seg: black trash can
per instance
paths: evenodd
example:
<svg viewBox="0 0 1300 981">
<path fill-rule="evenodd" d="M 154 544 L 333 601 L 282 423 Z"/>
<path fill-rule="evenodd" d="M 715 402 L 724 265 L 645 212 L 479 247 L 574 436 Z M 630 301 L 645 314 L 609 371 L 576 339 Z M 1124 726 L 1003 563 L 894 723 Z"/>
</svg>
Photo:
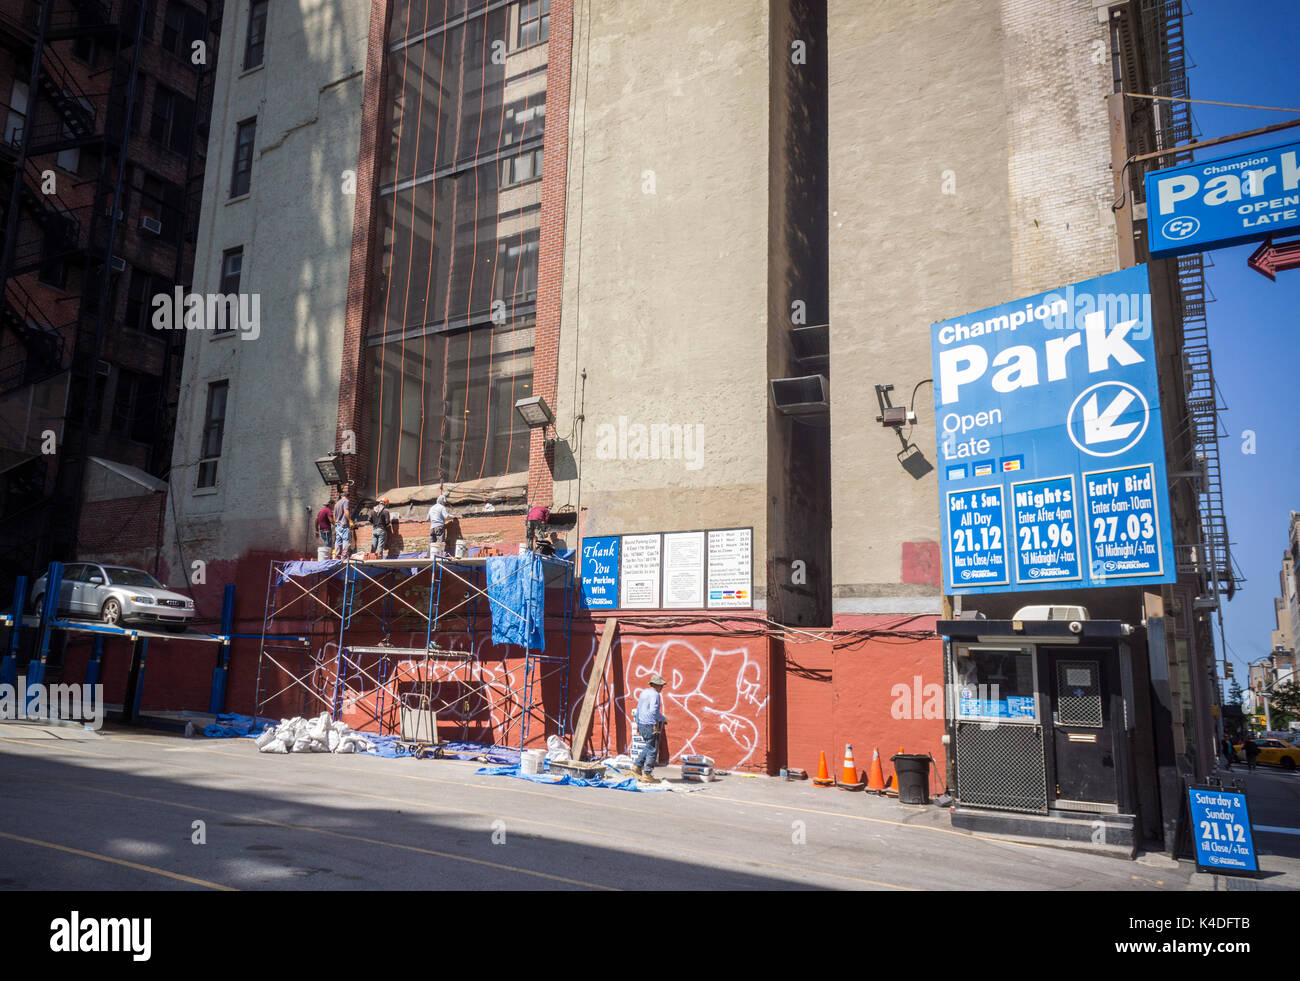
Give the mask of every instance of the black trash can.
<svg viewBox="0 0 1300 981">
<path fill-rule="evenodd" d="M 928 804 L 930 800 L 928 792 L 930 764 L 934 761 L 931 756 L 916 754 L 896 754 L 890 758 L 895 767 L 900 802 L 911 804 Z"/>
</svg>

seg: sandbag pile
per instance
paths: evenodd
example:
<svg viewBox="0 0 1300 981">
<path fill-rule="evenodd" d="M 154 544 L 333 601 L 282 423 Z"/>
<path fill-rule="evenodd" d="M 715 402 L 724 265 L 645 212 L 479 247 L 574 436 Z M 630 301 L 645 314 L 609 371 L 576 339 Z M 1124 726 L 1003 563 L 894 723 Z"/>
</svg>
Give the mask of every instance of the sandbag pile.
<svg viewBox="0 0 1300 981">
<path fill-rule="evenodd" d="M 279 726 L 267 729 L 256 741 L 259 751 L 265 753 L 287 754 L 292 752 L 341 753 L 373 752 L 375 748 L 373 743 L 344 723 L 332 721 L 328 714 L 311 719 L 299 717 L 282 720 Z"/>
</svg>

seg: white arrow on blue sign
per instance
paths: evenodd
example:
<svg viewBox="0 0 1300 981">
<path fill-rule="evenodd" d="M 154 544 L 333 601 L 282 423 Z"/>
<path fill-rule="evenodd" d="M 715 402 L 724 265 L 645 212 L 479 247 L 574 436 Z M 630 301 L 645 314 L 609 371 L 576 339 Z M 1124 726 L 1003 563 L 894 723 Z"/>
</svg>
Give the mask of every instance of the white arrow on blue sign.
<svg viewBox="0 0 1300 981">
<path fill-rule="evenodd" d="M 1140 266 L 932 325 L 945 585 L 950 593 L 1001 592 L 1171 582 L 1175 574 L 1147 268 Z"/>
</svg>

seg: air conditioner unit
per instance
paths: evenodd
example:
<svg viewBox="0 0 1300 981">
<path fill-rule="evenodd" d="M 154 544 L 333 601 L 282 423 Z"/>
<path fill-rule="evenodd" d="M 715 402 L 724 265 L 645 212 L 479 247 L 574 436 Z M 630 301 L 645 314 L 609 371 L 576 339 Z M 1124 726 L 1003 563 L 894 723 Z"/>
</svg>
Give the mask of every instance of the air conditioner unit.
<svg viewBox="0 0 1300 981">
<path fill-rule="evenodd" d="M 162 225 L 159 220 L 145 215 L 140 215 L 139 228 L 156 236 L 161 235 L 162 231 Z"/>
<path fill-rule="evenodd" d="M 115 209 L 110 205 L 105 207 L 105 216 L 111 219 L 115 217 L 118 222 L 123 221 L 125 216 L 123 210 L 119 208 Z"/>
<path fill-rule="evenodd" d="M 826 376 L 819 374 L 805 376 L 771 380 L 771 396 L 775 409 L 782 414 L 798 417 L 808 417 L 827 416 L 829 412 L 829 381 Z"/>
<path fill-rule="evenodd" d="M 111 366 L 109 362 L 104 360 L 98 360 L 96 364 L 96 374 L 102 376 L 108 376 L 111 370 Z"/>
<path fill-rule="evenodd" d="M 125 271 L 126 267 L 126 263 L 124 259 L 118 256 L 112 256 L 110 260 L 110 268 L 115 273 L 121 273 Z"/>
<path fill-rule="evenodd" d="M 1088 611 L 1083 606 L 1064 605 L 1056 606 L 1050 605 L 1025 606 L 1014 614 L 1013 620 L 1044 621 L 1085 621 L 1089 619 Z"/>
</svg>

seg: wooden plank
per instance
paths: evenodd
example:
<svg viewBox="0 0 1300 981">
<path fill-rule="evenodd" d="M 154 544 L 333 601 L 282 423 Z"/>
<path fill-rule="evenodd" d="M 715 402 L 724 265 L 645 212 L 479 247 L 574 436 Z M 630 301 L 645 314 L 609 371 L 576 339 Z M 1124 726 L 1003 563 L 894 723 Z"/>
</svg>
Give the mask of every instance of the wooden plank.
<svg viewBox="0 0 1300 981">
<path fill-rule="evenodd" d="M 578 721 L 573 734 L 572 751 L 574 761 L 582 761 L 585 745 L 588 738 L 597 695 L 611 648 L 617 625 L 617 618 L 610 617 L 606 622 L 588 683 Z"/>
</svg>

